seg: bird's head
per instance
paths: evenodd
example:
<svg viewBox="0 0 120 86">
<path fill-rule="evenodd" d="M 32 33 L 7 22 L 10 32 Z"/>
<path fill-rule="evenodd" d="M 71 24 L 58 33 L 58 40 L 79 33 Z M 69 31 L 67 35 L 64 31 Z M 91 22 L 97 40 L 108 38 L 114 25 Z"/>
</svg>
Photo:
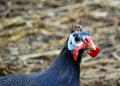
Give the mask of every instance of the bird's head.
<svg viewBox="0 0 120 86">
<path fill-rule="evenodd" d="M 99 52 L 100 52 L 100 48 L 96 45 L 95 44 L 93 41 L 90 33 L 83 30 L 83 27 L 80 25 L 74 25 L 76 26 L 72 26 L 71 31 L 71 33 L 68 39 L 67 45 L 68 49 L 69 50 L 73 53 L 73 57 L 74 61 L 77 61 L 79 52 L 82 50 L 87 50 L 89 55 L 92 57 L 96 57 Z"/>
</svg>

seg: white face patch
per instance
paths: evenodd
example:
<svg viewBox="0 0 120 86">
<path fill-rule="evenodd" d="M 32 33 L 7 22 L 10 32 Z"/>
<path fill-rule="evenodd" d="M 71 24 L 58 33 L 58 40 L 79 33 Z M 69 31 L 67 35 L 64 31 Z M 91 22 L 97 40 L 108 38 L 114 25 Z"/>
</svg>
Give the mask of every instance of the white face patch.
<svg viewBox="0 0 120 86">
<path fill-rule="evenodd" d="M 91 34 L 90 33 L 81 31 L 82 32 L 74 32 L 69 36 L 68 43 L 68 48 L 71 52 L 72 51 L 78 46 L 82 45 L 84 42 L 83 41 L 87 36 L 87 38 L 90 37 L 91 39 Z M 77 37 L 77 41 L 76 39 Z"/>
<path fill-rule="evenodd" d="M 68 48 L 71 52 L 72 51 L 76 48 L 75 47 L 82 44 L 81 42 L 77 43 L 75 41 L 75 37 L 73 37 L 73 34 L 71 34 L 68 41 Z"/>
</svg>

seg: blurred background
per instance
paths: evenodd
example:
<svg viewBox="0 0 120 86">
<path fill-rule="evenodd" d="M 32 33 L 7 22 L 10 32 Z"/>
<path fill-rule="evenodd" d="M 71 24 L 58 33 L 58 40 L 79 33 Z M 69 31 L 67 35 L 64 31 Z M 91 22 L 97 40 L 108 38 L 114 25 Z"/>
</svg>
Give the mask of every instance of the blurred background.
<svg viewBox="0 0 120 86">
<path fill-rule="evenodd" d="M 86 31 L 91 32 L 93 38 L 96 43 L 101 47 L 101 51 L 99 55 L 95 59 L 91 59 L 85 52 L 83 59 L 80 66 L 82 67 L 80 79 L 81 77 L 81 86 L 120 86 L 120 0 L 0 0 L 0 76 L 3 76 L 17 74 L 27 74 L 44 70 L 50 66 L 57 56 L 63 47 L 67 38 L 70 35 L 69 26 L 71 23 L 78 24 L 81 16 L 82 24 Z"/>
</svg>

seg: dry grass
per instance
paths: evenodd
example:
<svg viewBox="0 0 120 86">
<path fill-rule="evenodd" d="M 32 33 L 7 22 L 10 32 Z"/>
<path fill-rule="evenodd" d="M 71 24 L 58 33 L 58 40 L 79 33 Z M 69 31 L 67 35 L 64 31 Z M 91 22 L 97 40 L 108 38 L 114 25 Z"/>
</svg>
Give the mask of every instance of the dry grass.
<svg viewBox="0 0 120 86">
<path fill-rule="evenodd" d="M 69 36 L 69 31 L 68 26 L 72 23 L 78 23 L 80 16 L 82 16 L 82 24 L 86 30 L 91 32 L 94 40 L 101 48 L 101 52 L 96 59 L 91 59 L 88 55 L 84 54 L 83 60 L 81 64 L 81 85 L 84 86 L 119 86 L 120 84 L 120 43 L 120 1 L 118 0 L 80 0 L 68 1 L 60 0 L 62 1 L 56 0 L 51 1 L 37 0 L 10 0 L 1 0 L 0 3 L 0 75 L 3 76 L 11 74 L 18 74 L 22 73 L 27 74 L 32 72 L 36 72 L 48 68 L 63 47 L 66 40 L 67 36 Z M 51 51 L 54 52 L 55 53 L 51 53 Z"/>
</svg>

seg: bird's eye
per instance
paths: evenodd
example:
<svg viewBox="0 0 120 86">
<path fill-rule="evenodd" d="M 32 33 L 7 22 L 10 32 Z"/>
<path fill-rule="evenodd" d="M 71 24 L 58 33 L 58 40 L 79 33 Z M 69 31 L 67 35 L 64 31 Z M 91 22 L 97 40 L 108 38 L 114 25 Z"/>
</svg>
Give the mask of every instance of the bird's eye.
<svg viewBox="0 0 120 86">
<path fill-rule="evenodd" d="M 79 42 L 80 40 L 80 36 L 79 38 L 78 34 L 74 34 L 74 36 L 73 34 L 75 42 Z"/>
<path fill-rule="evenodd" d="M 78 42 L 80 41 L 80 38 L 79 37 L 75 37 L 75 41 Z"/>
</svg>

